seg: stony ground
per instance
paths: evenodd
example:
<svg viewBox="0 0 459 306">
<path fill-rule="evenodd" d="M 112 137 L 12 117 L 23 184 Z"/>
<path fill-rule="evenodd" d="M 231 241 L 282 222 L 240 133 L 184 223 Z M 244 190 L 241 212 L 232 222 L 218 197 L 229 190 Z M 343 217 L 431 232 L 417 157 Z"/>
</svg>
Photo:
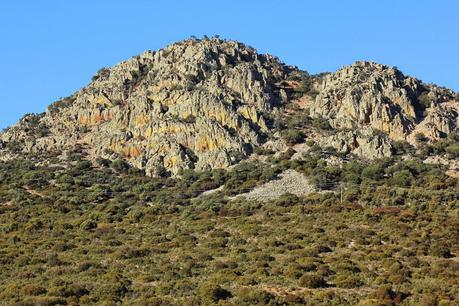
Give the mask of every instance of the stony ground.
<svg viewBox="0 0 459 306">
<path fill-rule="evenodd" d="M 304 175 L 294 170 L 287 170 L 279 175 L 279 179 L 271 181 L 262 185 L 247 193 L 242 194 L 238 196 L 261 201 L 268 201 L 279 197 L 284 194 L 289 193 L 294 194 L 298 196 L 302 196 L 307 195 L 315 191 L 314 187 Z"/>
</svg>

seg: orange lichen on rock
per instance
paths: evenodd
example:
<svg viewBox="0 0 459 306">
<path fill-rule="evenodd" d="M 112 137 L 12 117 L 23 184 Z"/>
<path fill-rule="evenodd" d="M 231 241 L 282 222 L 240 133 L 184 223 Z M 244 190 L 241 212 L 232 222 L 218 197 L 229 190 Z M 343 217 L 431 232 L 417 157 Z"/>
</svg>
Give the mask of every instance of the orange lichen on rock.
<svg viewBox="0 0 459 306">
<path fill-rule="evenodd" d="M 136 116 L 134 119 L 135 124 L 139 126 L 142 126 L 148 123 L 148 119 L 146 115 L 143 114 L 143 115 Z"/>
<path fill-rule="evenodd" d="M 82 125 L 97 125 L 105 121 L 108 121 L 112 119 L 112 112 L 109 110 L 105 110 L 95 109 L 89 114 L 80 115 L 78 119 L 78 122 Z"/>
<path fill-rule="evenodd" d="M 137 147 L 132 147 L 130 151 L 130 156 L 135 158 L 139 156 L 140 156 L 141 152 L 141 150 Z"/>
<path fill-rule="evenodd" d="M 102 118 L 104 121 L 108 121 L 112 119 L 112 112 L 109 110 L 104 110 L 102 113 Z"/>
<path fill-rule="evenodd" d="M 78 120 L 81 125 L 87 125 L 88 121 L 88 117 L 86 116 L 80 116 Z"/>
<path fill-rule="evenodd" d="M 179 164 L 180 160 L 179 156 L 171 156 L 164 159 L 164 166 L 169 168 L 172 167 L 177 166 L 175 165 Z"/>
<path fill-rule="evenodd" d="M 123 155 L 128 158 L 135 158 L 141 155 L 141 149 L 135 146 L 127 146 L 123 148 Z"/>
<path fill-rule="evenodd" d="M 207 136 L 200 136 L 196 143 L 195 147 L 197 151 L 205 151 L 214 150 L 220 147 L 224 144 L 224 140 L 220 140 L 216 138 L 214 139 Z"/>
<path fill-rule="evenodd" d="M 209 146 L 208 145 L 207 139 L 205 137 L 201 137 L 198 141 L 196 146 L 198 151 L 204 151 L 208 150 Z"/>
<path fill-rule="evenodd" d="M 100 111 L 96 112 L 91 118 L 92 119 L 91 122 L 93 124 L 98 124 L 102 121 L 102 117 L 100 113 Z"/>
<path fill-rule="evenodd" d="M 313 98 L 308 95 L 304 95 L 298 99 L 293 99 L 291 102 L 297 106 L 301 109 L 305 109 L 309 107 L 310 104 L 313 103 Z"/>
</svg>

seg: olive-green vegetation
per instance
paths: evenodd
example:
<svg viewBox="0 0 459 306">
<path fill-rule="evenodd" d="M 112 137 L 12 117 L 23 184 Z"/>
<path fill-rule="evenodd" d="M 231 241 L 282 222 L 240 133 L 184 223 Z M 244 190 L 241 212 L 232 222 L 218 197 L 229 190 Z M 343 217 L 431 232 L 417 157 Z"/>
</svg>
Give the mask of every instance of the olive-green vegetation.
<svg viewBox="0 0 459 306">
<path fill-rule="evenodd" d="M 50 157 L 51 165 L 36 166 L 28 159 L 0 164 L 0 301 L 6 305 L 184 305 L 318 305 L 457 305 L 459 290 L 458 234 L 459 230 L 458 205 L 458 181 L 445 175 L 442 167 L 424 164 L 416 159 L 402 162 L 387 159 L 368 164 L 355 162 L 344 164 L 342 168 L 329 166 L 318 156 L 310 155 L 299 161 L 269 157 L 269 163 L 243 163 L 228 171 L 218 170 L 199 173 L 187 171 L 179 178 L 148 178 L 121 161 L 97 160 L 97 166 L 85 161 L 77 153 L 70 156 L 66 167 Z M 288 194 L 264 204 L 232 196 L 272 179 L 287 167 L 307 174 L 317 186 L 331 190 L 300 197 Z M 343 204 L 334 188 L 344 183 Z M 206 196 L 199 196 L 203 191 L 217 188 L 222 185 L 223 189 Z"/>
</svg>

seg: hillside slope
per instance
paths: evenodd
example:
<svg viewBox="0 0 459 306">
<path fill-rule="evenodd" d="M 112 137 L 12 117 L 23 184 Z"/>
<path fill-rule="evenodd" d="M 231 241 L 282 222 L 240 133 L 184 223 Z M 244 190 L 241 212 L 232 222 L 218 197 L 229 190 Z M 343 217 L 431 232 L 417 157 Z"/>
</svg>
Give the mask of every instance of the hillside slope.
<svg viewBox="0 0 459 306">
<path fill-rule="evenodd" d="M 49 106 L 44 114 L 29 114 L 0 135 L 0 305 L 421 305 L 457 305 L 459 294 L 459 179 L 458 94 L 404 75 L 397 69 L 370 62 L 358 62 L 332 73 L 311 75 L 237 42 L 217 39 L 190 39 L 154 52 L 149 51 L 110 68 L 100 69 L 88 86 Z"/>
<path fill-rule="evenodd" d="M 332 147 L 340 152 L 368 159 L 387 157 L 396 153 L 395 141 L 406 141 L 415 146 L 427 142 L 435 142 L 457 132 L 459 119 L 459 98 L 453 91 L 424 83 L 414 78 L 405 76 L 397 69 L 370 62 L 359 62 L 330 74 L 312 76 L 294 67 L 285 65 L 273 56 L 258 54 L 255 49 L 234 41 L 215 39 L 191 39 L 176 43 L 158 51 L 148 51 L 110 68 L 103 68 L 94 77 L 90 84 L 70 96 L 50 105 L 45 113 L 25 116 L 20 122 L 0 135 L 3 160 L 28 152 L 65 152 L 77 149 L 85 151 L 88 159 L 106 158 L 112 160 L 121 158 L 150 176 L 176 175 L 184 169 L 202 170 L 228 167 L 248 157 L 259 147 L 274 142 L 275 151 L 284 150 L 291 142 L 286 135 L 295 136 L 294 143 L 311 141 L 322 147 Z"/>
</svg>

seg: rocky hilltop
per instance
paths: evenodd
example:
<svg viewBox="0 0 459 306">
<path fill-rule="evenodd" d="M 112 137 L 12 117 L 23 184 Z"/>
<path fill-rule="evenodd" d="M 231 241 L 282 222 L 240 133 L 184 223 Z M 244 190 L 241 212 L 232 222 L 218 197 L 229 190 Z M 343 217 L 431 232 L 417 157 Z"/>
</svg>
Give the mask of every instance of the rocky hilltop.
<svg viewBox="0 0 459 306">
<path fill-rule="evenodd" d="M 432 85 L 426 85 L 414 78 L 403 75 L 399 70 L 375 63 L 365 62 L 358 62 L 325 77 L 320 87 L 319 93 L 311 106 L 311 116 L 321 116 L 328 119 L 333 127 L 341 129 L 351 129 L 369 127 L 386 133 L 393 140 L 414 140 L 410 136 L 417 133 L 423 133 L 427 137 L 433 140 L 437 140 L 454 131 L 458 125 L 458 108 L 457 95 L 452 91 Z"/>
<path fill-rule="evenodd" d="M 94 160 L 98 157 L 112 159 L 123 158 L 135 167 L 144 170 L 148 176 L 177 175 L 183 168 L 200 170 L 227 167 L 251 155 L 256 148 L 271 143 L 278 143 L 274 147 L 284 150 L 288 142 L 283 139 L 279 122 L 287 120 L 296 113 L 307 114 L 305 118 L 315 120 L 330 126 L 327 132 L 313 125 L 305 128 L 298 125 L 291 128 L 304 134 L 303 141 L 311 140 L 323 147 L 333 147 L 339 151 L 371 159 L 394 154 L 393 141 L 406 141 L 416 146 L 419 141 L 437 141 L 458 130 L 459 122 L 459 98 L 453 91 L 424 83 L 414 78 L 403 75 L 399 70 L 375 63 L 359 62 L 330 74 L 315 76 L 283 63 L 273 56 L 257 54 L 256 50 L 241 43 L 214 38 L 210 39 L 189 39 L 169 46 L 158 51 L 148 51 L 110 68 L 103 68 L 94 77 L 89 85 L 70 96 L 51 104 L 44 114 L 27 115 L 19 122 L 0 135 L 0 147 L 3 159 L 14 158 L 15 154 L 31 152 L 64 152 L 78 148 L 86 152 L 88 159 Z"/>
<path fill-rule="evenodd" d="M 324 117 L 332 127 L 338 130 L 337 134 L 325 141 L 339 150 L 352 152 L 360 156 L 366 156 L 371 158 L 391 156 L 393 152 L 393 141 L 406 141 L 416 147 L 420 141 L 437 141 L 456 131 L 459 125 L 459 103 L 458 95 L 451 90 L 433 85 L 423 83 L 419 80 L 405 75 L 396 68 L 369 62 L 358 62 L 343 68 L 332 74 L 325 76 L 319 85 L 317 97 L 309 105 L 311 117 Z"/>
<path fill-rule="evenodd" d="M 114 154 L 121 155 L 136 167 L 146 170 L 147 175 L 158 175 L 168 172 L 175 174 L 186 167 L 200 170 L 211 167 L 226 167 L 251 153 L 251 147 L 259 145 L 268 129 L 263 115 L 282 103 L 274 84 L 286 77 L 287 68 L 272 56 L 257 54 L 255 50 L 237 42 L 216 40 L 187 40 L 158 51 L 148 51 L 110 69 L 101 69 L 90 84 L 73 95 L 51 105 L 45 114 L 27 117 L 1 137 L 4 141 L 23 140 L 23 149 L 27 151 L 62 150 L 77 144 L 81 145 L 88 151 L 90 156 L 104 156 L 109 158 Z M 27 127 L 30 121 L 38 121 L 45 133 L 36 138 Z"/>
</svg>

